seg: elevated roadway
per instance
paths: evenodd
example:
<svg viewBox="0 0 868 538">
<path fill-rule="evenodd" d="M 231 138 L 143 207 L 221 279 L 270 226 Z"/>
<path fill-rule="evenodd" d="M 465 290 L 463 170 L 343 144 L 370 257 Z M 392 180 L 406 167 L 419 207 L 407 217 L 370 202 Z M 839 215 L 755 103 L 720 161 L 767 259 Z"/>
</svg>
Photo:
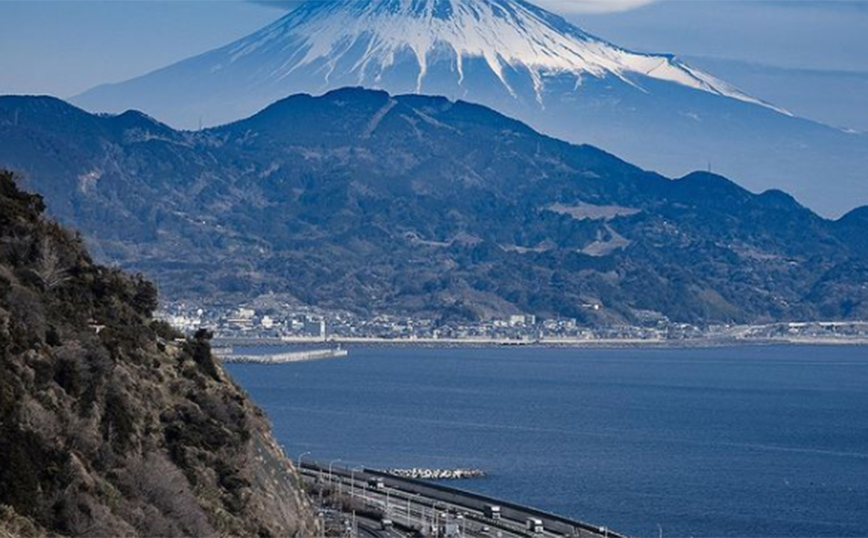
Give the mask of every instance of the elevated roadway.
<svg viewBox="0 0 868 538">
<path fill-rule="evenodd" d="M 304 483 L 349 500 L 368 514 L 361 528 L 357 526 L 354 535 L 367 537 L 372 532 L 381 537 L 410 536 L 490 537 L 514 538 L 627 538 L 621 534 L 602 527 L 563 517 L 530 507 L 426 481 L 398 477 L 373 469 L 350 469 L 323 465 L 316 462 L 304 462 L 300 470 Z M 491 507 L 499 507 L 500 517 L 492 517 Z M 383 527 L 383 520 L 391 521 L 391 526 Z"/>
</svg>

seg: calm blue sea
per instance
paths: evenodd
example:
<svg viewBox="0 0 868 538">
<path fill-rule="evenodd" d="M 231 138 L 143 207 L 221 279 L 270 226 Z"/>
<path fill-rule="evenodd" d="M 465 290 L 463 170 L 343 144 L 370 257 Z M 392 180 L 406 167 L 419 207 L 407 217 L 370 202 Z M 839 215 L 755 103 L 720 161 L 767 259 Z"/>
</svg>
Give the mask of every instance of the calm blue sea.
<svg viewBox="0 0 868 538">
<path fill-rule="evenodd" d="M 490 474 L 486 479 L 458 482 L 457 486 L 531 505 L 638 536 L 658 536 L 660 524 L 666 537 L 868 537 L 868 347 L 768 346 L 694 349 L 403 348 L 352 348 L 350 359 L 282 365 L 231 365 L 228 370 L 272 419 L 278 439 L 292 456 L 309 450 L 313 459 L 376 467 L 478 467 Z"/>
</svg>

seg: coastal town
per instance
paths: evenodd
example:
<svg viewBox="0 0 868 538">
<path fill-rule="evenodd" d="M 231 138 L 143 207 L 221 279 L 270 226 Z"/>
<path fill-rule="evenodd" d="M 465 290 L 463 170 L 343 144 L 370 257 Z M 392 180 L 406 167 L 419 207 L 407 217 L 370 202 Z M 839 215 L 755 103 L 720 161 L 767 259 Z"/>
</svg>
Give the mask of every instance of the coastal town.
<svg viewBox="0 0 868 538">
<path fill-rule="evenodd" d="M 663 316 L 650 317 L 640 325 L 621 324 L 588 326 L 573 318 L 557 318 L 545 319 L 529 314 L 512 314 L 499 318 L 471 322 L 389 315 L 364 316 L 344 311 L 331 311 L 310 307 L 275 303 L 264 305 L 222 306 L 204 305 L 188 302 L 177 302 L 164 305 L 160 313 L 161 318 L 190 334 L 202 328 L 210 330 L 216 338 L 230 341 L 267 340 L 301 344 L 322 342 L 347 343 L 516 344 L 588 345 L 612 343 L 616 345 L 721 343 L 734 342 L 865 343 L 868 339 L 868 322 L 847 321 L 811 322 L 781 322 L 762 325 L 712 325 L 704 327 L 671 321 Z"/>
</svg>

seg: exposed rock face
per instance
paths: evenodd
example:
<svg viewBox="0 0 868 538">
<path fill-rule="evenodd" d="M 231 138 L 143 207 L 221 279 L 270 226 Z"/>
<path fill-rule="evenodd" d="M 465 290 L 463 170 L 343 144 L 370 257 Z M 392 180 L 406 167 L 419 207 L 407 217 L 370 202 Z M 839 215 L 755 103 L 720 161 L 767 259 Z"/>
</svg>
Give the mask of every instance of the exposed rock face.
<svg viewBox="0 0 868 538">
<path fill-rule="evenodd" d="M 155 287 L 145 279 L 94 264 L 75 235 L 42 217 L 42 198 L 19 191 L 10 173 L 0 172 L 0 536 L 35 535 L 103 536 L 305 536 L 317 531 L 308 502 L 296 486 L 296 473 L 272 437 L 267 420 L 212 358 L 206 333 L 187 341 L 168 326 L 150 319 L 157 297 Z"/>
</svg>

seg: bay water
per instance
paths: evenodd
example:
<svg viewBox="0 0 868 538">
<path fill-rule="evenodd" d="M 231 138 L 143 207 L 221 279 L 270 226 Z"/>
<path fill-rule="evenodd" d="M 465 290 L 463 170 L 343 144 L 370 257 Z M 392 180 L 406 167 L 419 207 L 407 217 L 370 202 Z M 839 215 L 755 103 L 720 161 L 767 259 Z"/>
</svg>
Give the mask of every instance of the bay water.
<svg viewBox="0 0 868 538">
<path fill-rule="evenodd" d="M 227 370 L 267 413 L 287 453 L 337 465 L 382 468 L 480 468 L 488 477 L 448 484 L 554 512 L 636 536 L 699 537 L 868 537 L 868 347 L 764 346 L 696 348 L 569 349 L 537 347 L 351 347 L 349 358 L 279 365 L 231 364 Z"/>
</svg>

